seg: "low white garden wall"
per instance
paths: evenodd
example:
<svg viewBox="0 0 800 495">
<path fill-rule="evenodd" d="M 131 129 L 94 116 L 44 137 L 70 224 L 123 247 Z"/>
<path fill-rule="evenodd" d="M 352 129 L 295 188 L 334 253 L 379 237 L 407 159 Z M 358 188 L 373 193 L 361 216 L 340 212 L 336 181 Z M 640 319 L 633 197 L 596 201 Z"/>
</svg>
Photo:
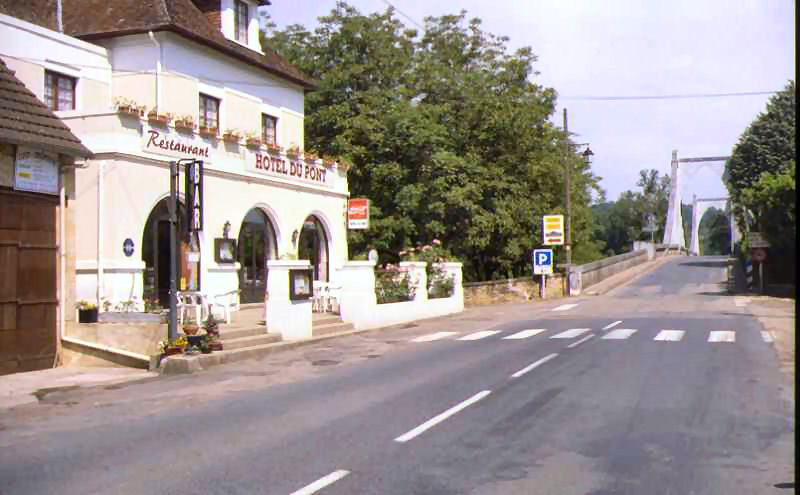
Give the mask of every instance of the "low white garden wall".
<svg viewBox="0 0 800 495">
<path fill-rule="evenodd" d="M 367 261 L 347 262 L 337 273 L 337 280 L 342 286 L 340 312 L 342 320 L 352 324 L 357 329 L 370 329 L 400 324 L 426 318 L 430 318 L 462 312 L 464 308 L 464 294 L 462 284 L 462 263 L 444 263 L 438 264 L 446 274 L 454 278 L 454 287 L 453 294 L 447 298 L 428 299 L 426 288 L 427 284 L 424 262 L 404 262 L 400 264 L 402 268 L 408 270 L 416 286 L 415 297 L 413 301 L 383 304 L 377 304 L 375 292 L 375 263 Z"/>
</svg>

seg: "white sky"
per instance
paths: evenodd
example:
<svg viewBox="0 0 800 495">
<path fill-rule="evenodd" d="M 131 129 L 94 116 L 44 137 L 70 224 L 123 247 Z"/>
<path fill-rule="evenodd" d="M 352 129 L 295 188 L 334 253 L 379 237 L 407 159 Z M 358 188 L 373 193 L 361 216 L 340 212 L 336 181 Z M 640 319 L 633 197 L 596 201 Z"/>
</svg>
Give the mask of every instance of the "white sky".
<svg viewBox="0 0 800 495">
<path fill-rule="evenodd" d="M 784 0 L 671 0 L 667 3 L 649 0 L 463 0 L 458 1 L 387 0 L 401 12 L 395 15 L 410 27 L 415 27 L 402 13 L 422 25 L 424 17 L 458 13 L 463 8 L 469 17 L 481 18 L 484 31 L 509 37 L 510 50 L 529 45 L 538 58 L 533 68 L 541 73 L 532 80 L 559 92 L 558 106 L 552 120 L 561 127 L 563 107 L 568 107 L 568 130 L 579 135 L 574 140 L 589 143 L 594 153 L 593 171 L 600 176 L 609 200 L 616 200 L 622 191 L 635 189 L 639 170 L 654 168 L 668 175 L 672 150 L 677 148 L 679 158 L 729 155 L 744 129 L 765 107 L 769 95 L 687 99 L 612 101 L 591 101 L 569 98 L 584 96 L 627 96 L 757 92 L 781 90 L 795 74 L 794 1 Z M 296 23 L 312 28 L 317 26 L 317 17 L 329 13 L 336 0 L 273 0 L 273 5 L 265 8 L 279 28 Z M 694 193 L 701 199 L 728 195 L 720 178 L 723 162 L 689 171 L 682 189 L 683 202 L 688 203 Z M 361 13 L 382 12 L 388 7 L 386 0 L 349 0 Z"/>
</svg>

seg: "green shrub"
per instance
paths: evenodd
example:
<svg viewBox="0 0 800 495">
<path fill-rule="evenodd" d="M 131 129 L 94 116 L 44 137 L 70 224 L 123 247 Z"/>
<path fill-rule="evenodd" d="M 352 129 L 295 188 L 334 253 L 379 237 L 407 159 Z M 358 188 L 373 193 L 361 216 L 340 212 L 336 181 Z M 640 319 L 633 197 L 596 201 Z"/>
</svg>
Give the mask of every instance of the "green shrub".
<svg viewBox="0 0 800 495">
<path fill-rule="evenodd" d="M 377 303 L 381 304 L 410 301 L 414 299 L 415 293 L 415 285 L 411 280 L 409 273 L 389 264 L 385 270 L 375 270 L 375 288 Z"/>
</svg>

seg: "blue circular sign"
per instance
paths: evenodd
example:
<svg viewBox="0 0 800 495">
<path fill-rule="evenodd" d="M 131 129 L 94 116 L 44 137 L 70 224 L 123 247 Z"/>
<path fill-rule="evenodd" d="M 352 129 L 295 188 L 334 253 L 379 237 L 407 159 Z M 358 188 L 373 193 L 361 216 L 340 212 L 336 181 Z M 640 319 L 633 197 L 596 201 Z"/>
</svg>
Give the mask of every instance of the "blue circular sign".
<svg viewBox="0 0 800 495">
<path fill-rule="evenodd" d="M 123 250 L 124 254 L 128 257 L 132 256 L 134 252 L 134 243 L 132 239 L 128 238 L 127 237 L 124 241 L 123 246 Z"/>
</svg>

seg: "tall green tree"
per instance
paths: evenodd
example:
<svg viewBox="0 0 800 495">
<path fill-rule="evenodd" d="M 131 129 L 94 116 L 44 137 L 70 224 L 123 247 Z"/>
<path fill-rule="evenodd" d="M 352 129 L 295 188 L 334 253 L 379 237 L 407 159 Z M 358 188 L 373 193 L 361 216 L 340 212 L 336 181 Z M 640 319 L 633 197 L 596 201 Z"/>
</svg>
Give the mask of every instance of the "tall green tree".
<svg viewBox="0 0 800 495">
<path fill-rule="evenodd" d="M 591 190 L 599 190 L 598 179 L 574 152 L 564 153 L 566 136 L 547 121 L 555 106 L 556 91 L 532 83 L 536 58 L 529 47 L 509 52 L 506 38 L 483 32 L 479 19 L 467 19 L 465 10 L 455 15 L 426 18 L 424 34 L 408 29 L 395 17 L 393 9 L 365 16 L 341 0 L 312 32 L 298 25 L 274 32 L 264 41 L 302 70 L 319 81 L 319 89 L 306 96 L 306 146 L 325 155 L 341 156 L 352 164 L 347 174 L 351 194 L 371 199 L 371 229 L 348 234 L 351 253 L 377 248 L 383 260 L 395 261 L 401 250 L 438 239 L 464 262 L 466 280 L 483 280 L 519 275 L 529 271 L 531 249 L 541 244 L 541 215 L 563 212 L 564 169 L 568 164 L 572 169 L 573 238 L 575 247 L 591 253 Z"/>
<path fill-rule="evenodd" d="M 763 232 L 776 250 L 795 254 L 796 225 L 795 164 L 796 149 L 795 145 L 796 127 L 796 90 L 794 81 L 790 81 L 783 90 L 770 98 L 764 112 L 760 113 L 742 134 L 726 164 L 724 179 L 734 205 L 736 219 L 741 231 L 756 230 Z M 748 211 L 754 215 L 752 226 Z"/>
</svg>

